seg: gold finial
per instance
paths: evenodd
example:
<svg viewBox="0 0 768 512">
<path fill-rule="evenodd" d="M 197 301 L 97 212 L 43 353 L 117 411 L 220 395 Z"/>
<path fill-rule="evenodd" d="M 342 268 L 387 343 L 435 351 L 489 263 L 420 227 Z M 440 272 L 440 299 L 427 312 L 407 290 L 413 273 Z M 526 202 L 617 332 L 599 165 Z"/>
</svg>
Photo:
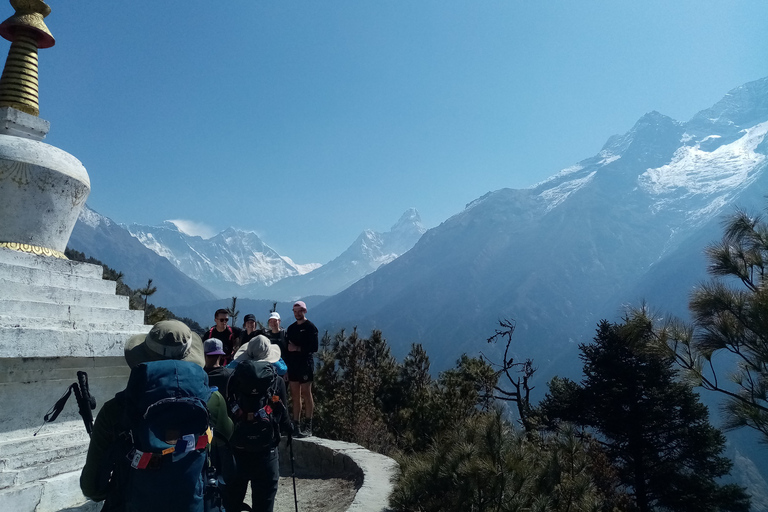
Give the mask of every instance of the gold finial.
<svg viewBox="0 0 768 512">
<path fill-rule="evenodd" d="M 52 10 L 43 0 L 10 0 L 12 7 L 16 10 L 16 14 L 4 21 L 0 26 L 0 36 L 12 42 L 4 69 L 0 78 L 0 107 L 10 107 L 35 116 L 39 116 L 38 85 L 38 48 L 49 48 L 55 44 L 55 40 L 43 20 Z"/>
</svg>

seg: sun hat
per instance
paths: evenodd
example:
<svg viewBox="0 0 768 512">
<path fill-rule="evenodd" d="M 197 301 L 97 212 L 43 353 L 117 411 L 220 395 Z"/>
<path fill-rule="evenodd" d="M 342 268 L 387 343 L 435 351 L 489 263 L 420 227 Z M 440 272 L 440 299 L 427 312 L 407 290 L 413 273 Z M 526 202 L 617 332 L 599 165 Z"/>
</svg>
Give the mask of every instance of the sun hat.
<svg viewBox="0 0 768 512">
<path fill-rule="evenodd" d="M 204 341 L 204 352 L 206 356 L 211 355 L 225 355 L 223 348 L 223 344 L 221 340 L 215 338 L 211 338 Z"/>
<path fill-rule="evenodd" d="M 270 313 L 269 319 L 275 319 L 280 320 L 281 318 L 279 314 L 280 313 L 275 312 L 271 312 L 273 313 Z"/>
<path fill-rule="evenodd" d="M 141 334 L 130 337 L 126 343 L 124 350 L 124 356 L 130 368 L 146 362 L 171 359 L 182 360 L 192 362 L 202 367 L 205 366 L 203 344 L 199 336 L 190 330 L 186 324 L 177 320 L 165 320 L 154 325 L 147 335 Z"/>
<path fill-rule="evenodd" d="M 266 361 L 270 363 L 276 363 L 281 357 L 281 351 L 279 346 L 271 343 L 267 337 L 263 335 L 258 335 L 240 347 L 235 355 L 235 360 L 240 361 L 245 360 Z"/>
</svg>

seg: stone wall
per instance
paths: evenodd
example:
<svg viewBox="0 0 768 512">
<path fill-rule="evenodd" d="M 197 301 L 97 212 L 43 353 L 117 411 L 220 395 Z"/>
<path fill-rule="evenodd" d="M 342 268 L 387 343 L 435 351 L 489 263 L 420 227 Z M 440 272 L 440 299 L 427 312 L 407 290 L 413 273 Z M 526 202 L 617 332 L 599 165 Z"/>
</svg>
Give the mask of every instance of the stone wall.
<svg viewBox="0 0 768 512">
<path fill-rule="evenodd" d="M 310 472 L 317 475 L 358 479 L 363 480 L 347 512 L 384 512 L 388 510 L 388 502 L 398 470 L 398 465 L 392 458 L 367 450 L 358 444 L 312 437 L 293 440 L 293 450 L 296 469 Z M 280 467 L 290 467 L 290 449 L 281 445 L 280 456 Z"/>
</svg>

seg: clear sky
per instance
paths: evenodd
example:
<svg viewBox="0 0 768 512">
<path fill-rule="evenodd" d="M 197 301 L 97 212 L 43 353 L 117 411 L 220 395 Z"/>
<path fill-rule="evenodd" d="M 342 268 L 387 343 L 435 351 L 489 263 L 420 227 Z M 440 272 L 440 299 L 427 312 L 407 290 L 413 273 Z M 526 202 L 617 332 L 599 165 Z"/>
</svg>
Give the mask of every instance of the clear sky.
<svg viewBox="0 0 768 512">
<path fill-rule="evenodd" d="M 376 0 L 95 1 L 53 2 L 47 23 L 58 44 L 40 52 L 41 116 L 53 124 L 47 142 L 78 156 L 88 170 L 93 188 L 87 204 L 118 222 L 152 224 L 175 218 L 212 232 L 232 226 L 256 231 L 270 246 L 299 263 L 327 262 L 346 248 L 364 228 L 386 231 L 408 207 L 417 207 L 427 228 L 437 225 L 486 192 L 505 187 L 525 188 L 599 151 L 608 136 L 628 131 L 639 117 L 653 109 L 683 122 L 721 98 L 729 89 L 768 75 L 768 2 L 764 0 L 502 0 Z M 13 13 L 7 2 L 2 18 Z"/>
</svg>

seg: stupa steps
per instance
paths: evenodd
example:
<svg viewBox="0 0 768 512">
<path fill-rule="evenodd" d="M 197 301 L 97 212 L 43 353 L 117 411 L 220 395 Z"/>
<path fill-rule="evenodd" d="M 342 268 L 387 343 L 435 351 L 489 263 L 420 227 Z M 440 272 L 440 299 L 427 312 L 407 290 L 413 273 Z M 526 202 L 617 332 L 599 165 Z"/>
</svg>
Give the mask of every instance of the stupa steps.
<svg viewBox="0 0 768 512">
<path fill-rule="evenodd" d="M 24 300 L 12 300 L 0 299 L 0 314 L 18 319 L 27 317 L 41 320 L 36 326 L 44 326 L 51 321 L 65 321 L 80 325 L 87 323 L 112 325 L 113 324 L 128 325 L 143 324 L 144 318 L 144 312 L 140 310 L 119 310 L 97 306 L 85 306 L 73 307 L 68 304 L 60 304 L 48 302 L 40 302 Z"/>
<path fill-rule="evenodd" d="M 0 278 L 0 287 L 3 299 L 33 302 L 43 302 L 66 305 L 74 307 L 97 307 L 128 310 L 128 296 L 114 295 L 114 287 L 111 293 L 60 287 L 40 284 L 36 285 Z"/>
<path fill-rule="evenodd" d="M 51 272 L 86 278 L 101 279 L 103 274 L 103 270 L 101 266 L 97 265 L 71 261 L 54 258 L 37 256 L 12 250 L 5 248 L 0 248 L 0 266 L 26 267 L 26 268 L 43 270 L 47 272 Z"/>
<path fill-rule="evenodd" d="M 21 318 L 4 315 L 0 315 L 0 329 L 11 328 L 33 330 L 39 329 L 48 330 L 55 330 L 65 332 L 94 331 L 115 331 L 125 333 L 125 339 L 130 334 L 141 328 L 142 323 L 123 322 L 101 323 L 61 320 L 54 320 L 41 317 L 35 318 Z"/>
<path fill-rule="evenodd" d="M 34 268 L 22 266 L 20 267 L 0 263 L 0 278 L 1 280 L 34 286 L 48 286 L 62 288 L 68 288 L 98 293 L 115 294 L 116 282 L 102 279 L 100 275 L 97 279 L 91 276 L 87 277 L 57 272 L 51 272 L 45 269 Z"/>
<path fill-rule="evenodd" d="M 125 343 L 129 335 L 148 331 L 149 326 L 137 326 L 133 329 L 116 330 L 113 325 L 107 330 L 57 330 L 53 328 L 37 327 L 6 327 L 0 326 L 0 350 L 7 358 L 50 358 L 114 356 L 122 355 Z M 34 339 L 34 343 L 29 342 Z"/>
<path fill-rule="evenodd" d="M 47 465 L 68 457 L 75 456 L 81 456 L 87 452 L 88 442 L 87 438 L 78 443 L 65 446 L 59 446 L 46 450 L 37 450 L 32 454 L 22 454 L 14 456 L 6 457 L 0 459 L 0 475 L 9 472 L 15 472 L 33 467 L 39 465 Z M 64 471 L 69 471 L 69 468 Z M 46 476 L 53 476 L 51 474 Z"/>
<path fill-rule="evenodd" d="M 85 452 L 78 454 L 73 454 L 46 464 L 41 464 L 9 472 L 0 472 L 0 490 L 12 486 L 20 486 L 25 484 L 34 483 L 44 479 L 63 474 L 73 471 L 73 467 L 77 467 L 82 468 L 85 462 L 86 454 Z"/>
</svg>

